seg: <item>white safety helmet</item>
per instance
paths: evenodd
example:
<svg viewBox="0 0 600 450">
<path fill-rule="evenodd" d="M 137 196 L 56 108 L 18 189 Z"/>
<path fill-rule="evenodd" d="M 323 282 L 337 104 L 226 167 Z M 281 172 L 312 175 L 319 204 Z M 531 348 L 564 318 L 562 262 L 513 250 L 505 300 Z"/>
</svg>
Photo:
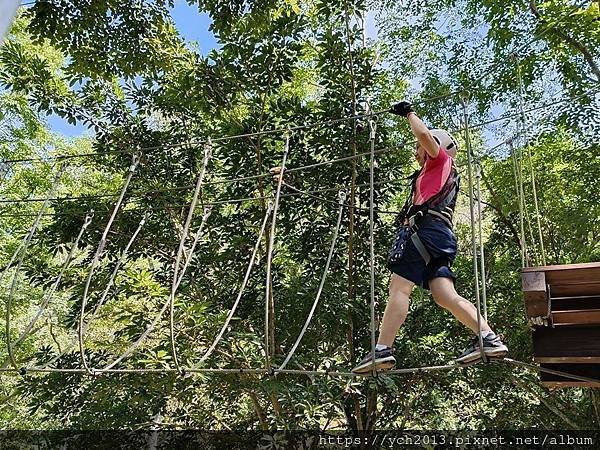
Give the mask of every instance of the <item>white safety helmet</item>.
<svg viewBox="0 0 600 450">
<path fill-rule="evenodd" d="M 441 129 L 431 129 L 430 131 L 433 137 L 440 146 L 453 158 L 455 158 L 458 150 L 458 146 L 456 141 L 448 131 Z"/>
</svg>

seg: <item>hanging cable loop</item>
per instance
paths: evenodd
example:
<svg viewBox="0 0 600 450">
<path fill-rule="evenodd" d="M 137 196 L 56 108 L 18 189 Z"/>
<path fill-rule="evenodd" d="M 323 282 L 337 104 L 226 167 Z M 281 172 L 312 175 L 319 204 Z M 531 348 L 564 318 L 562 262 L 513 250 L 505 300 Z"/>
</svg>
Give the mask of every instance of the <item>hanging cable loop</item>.
<svg viewBox="0 0 600 450">
<path fill-rule="evenodd" d="M 139 164 L 139 156 L 137 153 L 133 155 L 131 165 L 129 166 L 128 173 L 122 187 L 120 194 L 105 228 L 102 235 L 94 256 L 90 265 L 90 269 L 85 283 L 79 320 L 78 332 L 78 336 L 81 362 L 84 368 L 89 375 L 93 375 L 89 367 L 85 353 L 84 335 L 86 326 L 85 319 L 85 315 L 90 287 L 93 276 L 97 266 L 100 260 L 103 255 L 107 240 L 107 238 L 117 214 L 120 209 L 133 176 Z"/>
<path fill-rule="evenodd" d="M 185 245 L 196 207 L 200 196 L 203 183 L 209 160 L 212 155 L 212 142 L 209 138 L 204 147 L 204 154 L 201 171 L 198 177 L 186 220 L 182 231 L 175 262 L 172 283 L 168 301 L 169 309 L 170 337 L 173 361 L 176 368 L 180 371 L 181 369 L 177 352 L 175 337 L 175 325 L 174 321 L 175 311 L 175 296 L 178 288 L 185 273 L 184 269 L 179 277 L 180 264 L 185 252 Z M 200 237 L 200 229 L 194 240 L 193 246 L 188 255 L 184 264 L 186 269 L 190 262 L 193 255 L 193 251 Z M 211 208 L 204 210 L 204 217 L 202 223 L 204 223 L 210 214 Z"/>
<path fill-rule="evenodd" d="M 307 318 L 301 331 L 287 356 L 280 366 L 278 370 L 283 370 L 287 365 L 293 356 L 309 326 L 315 312 L 323 290 L 335 249 L 343 215 L 345 201 L 347 195 L 345 191 L 341 190 L 338 194 L 339 203 L 337 221 L 334 230 L 327 259 L 324 267 L 323 272 L 319 286 L 317 290 L 316 296 Z"/>
<path fill-rule="evenodd" d="M 18 257 L 6 302 L 5 326 L 6 342 L 8 355 L 11 365 L 16 369 L 18 365 L 12 348 L 11 337 L 12 301 L 16 292 L 20 274 L 20 270 L 29 246 L 41 222 L 41 219 L 46 209 L 49 205 L 51 199 L 58 187 L 61 179 L 67 168 L 66 164 L 62 163 L 56 173 L 54 179 L 43 203 L 38 212 L 37 216 L 28 232 L 19 246 L 15 251 L 4 271 L 0 277 L 0 283 L 14 262 Z"/>
<path fill-rule="evenodd" d="M 34 316 L 23 330 L 17 340 L 12 345 L 13 351 L 19 347 L 26 338 L 30 335 L 33 328 L 45 311 L 60 283 L 65 272 L 69 267 L 83 235 L 91 223 L 93 218 L 94 213 L 93 210 L 87 214 L 83 224 L 77 236 L 68 253 L 64 263 L 63 263 L 59 272 L 50 288 L 44 293 L 36 314 Z M 2 367 L 5 367 L 8 360 L 3 363 Z"/>
</svg>

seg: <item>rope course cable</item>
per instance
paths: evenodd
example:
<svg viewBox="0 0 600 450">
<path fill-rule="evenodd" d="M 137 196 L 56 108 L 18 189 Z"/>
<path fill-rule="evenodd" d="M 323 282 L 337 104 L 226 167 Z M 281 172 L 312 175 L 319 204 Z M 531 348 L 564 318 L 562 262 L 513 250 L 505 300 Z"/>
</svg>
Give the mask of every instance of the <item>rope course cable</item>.
<svg viewBox="0 0 600 450">
<path fill-rule="evenodd" d="M 85 317 L 85 313 L 91 282 L 96 268 L 104 251 L 107 242 L 107 238 L 113 223 L 122 204 L 127 190 L 130 184 L 132 178 L 140 162 L 137 153 L 133 158 L 123 185 L 118 199 L 114 207 L 100 240 L 94 256 L 90 265 L 90 269 L 85 283 L 80 314 L 78 332 L 79 343 L 81 362 L 90 375 L 94 373 L 90 371 L 85 353 L 84 337 Z"/>
<path fill-rule="evenodd" d="M 11 283 L 9 293 L 6 302 L 5 327 L 7 350 L 9 359 L 12 366 L 16 368 L 17 364 L 12 348 L 10 335 L 11 333 L 11 318 L 12 302 L 18 282 L 21 267 L 31 241 L 41 222 L 42 215 L 48 206 L 51 197 L 58 188 L 61 179 L 66 170 L 66 165 L 61 165 L 57 171 L 51 186 L 48 192 L 45 200 L 39 210 L 37 216 L 25 237 L 13 254 L 5 270 L 0 277 L 0 282 L 2 281 L 14 262 L 18 258 Z"/>
<path fill-rule="evenodd" d="M 272 263 L 275 240 L 277 214 L 279 206 L 283 181 L 283 175 L 290 147 L 290 135 L 289 132 L 285 134 L 285 142 L 281 165 L 280 166 L 278 180 L 273 202 L 273 209 L 271 221 L 271 226 L 267 251 L 266 270 L 265 293 L 265 340 L 264 344 L 265 348 L 265 365 L 267 372 L 271 372 L 270 337 L 270 329 L 269 325 L 271 304 L 273 301 L 272 272 Z"/>
<path fill-rule="evenodd" d="M 287 172 L 292 172 L 315 168 L 334 163 L 353 160 L 370 154 L 370 152 L 365 152 L 359 154 L 288 169 Z M 142 196 L 148 194 L 163 193 L 194 188 L 194 185 L 186 185 L 169 188 L 155 189 L 140 191 L 133 191 L 132 196 Z M 107 198 L 116 197 L 116 194 L 98 194 L 100 195 L 70 196 L 59 198 L 51 198 L 50 201 L 86 200 L 97 198 Z M 521 110 L 513 113 L 486 121 L 471 125 L 471 129 L 480 128 L 493 123 L 505 120 L 509 120 L 522 114 Z M 206 182 L 208 184 L 219 184 L 249 180 L 271 176 L 267 173 L 252 176 L 235 178 L 226 180 L 218 180 Z M 29 198 L 27 199 L 1 199 L 0 204 L 15 204 L 27 202 L 43 202 L 46 198 Z M 383 153 L 409 145 L 414 144 L 414 141 L 409 141 L 397 146 L 386 147 L 376 150 L 376 154 Z M 524 113 L 540 110 L 567 101 L 563 99 L 559 101 L 547 103 L 543 105 L 525 110 Z M 254 197 L 247 199 L 234 199 L 212 202 L 213 205 L 232 202 L 232 203 L 245 201 L 256 198 L 262 200 L 263 198 Z M 578 97 L 583 97 L 600 90 L 591 90 Z M 464 128 L 460 127 L 450 132 L 464 132 Z M 208 141 L 200 141 L 205 144 Z M 1 216 L 7 213 L 0 213 Z"/>
<path fill-rule="evenodd" d="M 82 351 L 85 353 L 85 335 L 90 325 L 97 315 L 100 309 L 104 304 L 107 298 L 111 288 L 114 284 L 117 275 L 120 269 L 125 262 L 131 247 L 136 240 L 144 225 L 147 219 L 147 214 L 144 214 L 138 225 L 115 264 L 106 286 L 93 310 L 93 311 L 87 322 L 84 323 L 80 333 L 81 340 L 80 344 L 83 349 Z"/>
<path fill-rule="evenodd" d="M 265 232 L 268 220 L 273 210 L 273 203 L 270 202 L 267 206 L 267 208 L 251 257 L 242 283 L 235 301 L 220 331 L 211 345 L 205 353 L 200 359 L 198 363 L 191 368 L 196 369 L 201 364 L 213 353 L 226 331 L 229 324 L 233 317 L 242 298 L 244 292 L 249 280 L 256 258 L 259 247 Z"/>
<path fill-rule="evenodd" d="M 345 376 L 349 377 L 362 376 L 348 372 L 309 370 L 286 370 L 312 319 L 321 296 L 335 248 L 344 208 L 367 210 L 353 205 L 345 204 L 345 194 L 340 194 L 337 200 L 324 199 L 338 205 L 338 216 L 327 260 L 315 299 L 301 332 L 284 361 L 279 368 L 272 368 L 271 354 L 275 343 L 271 342 L 270 313 L 274 302 L 273 295 L 272 262 L 275 243 L 277 214 L 281 198 L 302 194 L 315 197 L 314 192 L 301 191 L 283 183 L 283 173 L 313 168 L 344 161 L 355 161 L 358 157 L 369 155 L 370 183 L 354 187 L 369 187 L 370 286 L 371 346 L 373 357 L 375 352 L 375 264 L 374 217 L 375 211 L 382 213 L 396 213 L 375 208 L 374 187 L 378 184 L 374 180 L 375 155 L 381 151 L 375 149 L 376 135 L 375 118 L 388 110 L 357 115 L 355 106 L 353 116 L 312 123 L 284 129 L 279 128 L 200 141 L 141 148 L 140 152 L 186 145 L 205 145 L 205 155 L 183 230 L 176 257 L 170 295 L 160 311 L 141 336 L 119 357 L 102 368 L 90 368 L 85 355 L 84 336 L 90 322 L 85 322 L 85 311 L 92 277 L 103 253 L 111 226 L 123 202 L 132 177 L 139 163 L 139 153 L 135 154 L 126 179 L 92 261 L 84 290 L 78 330 L 78 336 L 82 368 L 29 367 L 27 371 L 45 373 L 80 373 L 92 375 L 115 373 L 228 373 Z M 258 250 L 270 216 L 271 224 L 267 251 L 267 263 L 265 287 L 265 368 L 200 368 L 196 365 L 186 369 L 180 364 L 177 350 L 174 318 L 176 293 L 183 279 L 210 213 L 212 205 L 267 199 L 274 200 L 268 206 L 238 295 L 219 333 L 198 364 L 203 363 L 214 351 L 224 334 L 240 302 L 252 271 Z M 278 182 L 274 195 L 217 201 L 205 204 L 201 223 L 182 267 L 181 262 L 185 254 L 185 245 L 200 193 L 203 185 L 260 179 L 269 175 L 264 174 L 203 183 L 213 142 L 275 134 L 285 131 L 285 143 Z M 368 117 L 370 150 L 364 153 L 285 170 L 290 147 L 290 133 L 320 126 L 330 126 L 348 120 L 355 120 Z M 469 133 L 469 129 L 480 128 L 491 123 L 512 118 L 515 114 L 469 126 L 467 99 L 462 96 L 464 127 L 456 131 L 464 131 L 467 153 L 474 275 L 476 288 L 478 334 L 482 360 L 488 362 L 483 349 L 481 329 L 481 301 L 483 301 L 483 316 L 487 318 L 485 261 L 483 244 L 480 175 L 475 173 L 478 205 L 480 262 L 478 266 L 473 175 L 474 156 Z M 134 352 L 156 326 L 168 307 L 170 311 L 170 338 L 175 368 L 151 369 L 113 369 L 116 365 Z M 52 199 L 52 188 L 43 203 L 35 223 L 2 275 L 1 280 L 17 258 L 17 254 L 22 251 L 8 299 L 13 295 L 17 276 L 28 245 L 50 201 L 63 199 Z M 92 317 L 104 302 L 120 268 L 146 220 L 145 215 L 120 257 Z M 520 184 L 519 192 L 523 259 L 525 263 L 524 199 L 522 174 L 514 158 L 515 183 Z M 532 365 L 507 358 L 505 363 L 588 382 L 600 382 L 592 379 Z M 465 365 L 450 364 L 391 370 L 386 374 L 403 374 L 451 370 Z M 0 372 L 10 373 L 19 370 L 11 352 L 10 335 L 10 302 L 7 302 L 7 341 L 12 368 L 0 367 Z M 186 186 L 136 193 L 137 195 L 156 192 L 165 192 L 190 188 Z M 66 268 L 63 266 L 48 298 L 54 293 Z M 73 253 L 86 227 L 85 223 L 71 249 Z M 282 194 L 283 184 L 295 190 L 296 194 Z M 1 200 L 0 203 L 16 203 L 39 199 Z M 4 160 L 3 163 L 35 161 L 33 159 Z M 479 294 L 479 267 L 481 271 L 482 299 Z M 524 119 L 525 113 L 521 102 L 518 114 Z M 331 188 L 315 192 L 329 192 L 338 188 Z M 68 159 L 73 159 L 84 155 L 70 155 Z M 510 142 L 511 155 L 516 158 Z M 92 197 L 72 197 L 73 200 Z M 539 221 L 539 211 L 536 203 L 536 213 Z M 447 96 L 465 92 L 461 90 Z M 111 194 L 102 197 L 115 197 Z"/>
<path fill-rule="evenodd" d="M 323 272 L 319 286 L 317 290 L 316 296 L 302 329 L 291 349 L 281 365 L 279 366 L 278 371 L 283 370 L 287 365 L 295 353 L 295 352 L 308 328 L 315 312 L 324 287 L 331 262 L 336 246 L 344 209 L 344 203 L 346 199 L 346 195 L 345 191 L 340 191 L 338 194 L 339 204 L 337 221 L 331 241 L 330 247 L 327 259 L 324 267 Z"/>
<path fill-rule="evenodd" d="M 356 120 L 379 116 L 389 111 L 386 109 L 366 114 L 360 114 L 306 124 L 301 126 L 284 128 L 278 128 L 252 133 L 246 133 L 219 137 L 210 139 L 212 143 L 238 139 L 248 138 L 261 136 L 267 134 L 280 134 L 286 131 L 295 132 L 323 126 L 332 125 L 346 121 Z M 511 111 L 501 116 L 470 125 L 471 129 L 481 128 L 491 124 L 506 120 L 509 120 L 522 114 L 533 112 L 551 107 L 563 103 L 580 99 L 599 92 L 600 90 L 596 88 L 590 89 L 583 93 L 572 98 L 555 100 L 521 111 L 519 110 Z M 77 155 L 56 155 L 45 157 L 36 157 L 4 160 L 0 160 L 0 163 L 12 163 L 39 162 L 47 163 L 54 160 L 67 159 L 73 159 L 87 157 L 99 157 L 114 154 L 132 154 L 134 150 L 119 150 L 117 149 L 100 153 L 88 153 Z M 173 148 L 189 145 L 201 146 L 208 142 L 208 138 L 204 140 L 157 145 L 153 146 L 141 147 L 135 150 L 143 153 L 148 151 Z M 423 103 L 458 94 L 465 90 L 458 90 L 442 96 L 438 96 L 427 99 L 419 100 Z M 465 131 L 461 128 L 449 131 L 456 132 Z M 251 179 L 257 176 L 243 178 Z"/>
<path fill-rule="evenodd" d="M 473 266 L 476 304 L 477 310 L 477 320 L 479 347 L 481 358 L 484 362 L 488 361 L 487 357 L 484 351 L 482 331 L 481 310 L 480 288 L 479 281 L 479 272 L 477 258 L 477 246 L 475 224 L 475 210 L 474 199 L 473 176 L 473 161 L 474 157 L 471 145 L 469 130 L 467 99 L 464 95 L 461 99 L 463 110 L 464 130 L 467 153 L 468 182 L 469 190 L 470 227 L 471 233 L 471 242 L 473 257 Z"/>
<path fill-rule="evenodd" d="M 546 257 L 541 222 L 541 217 L 537 193 L 537 186 L 535 176 L 535 171 L 533 167 L 531 148 L 527 140 L 527 122 L 524 110 L 524 86 L 522 77 L 520 60 L 517 54 L 515 58 L 517 69 L 517 78 L 519 87 L 518 90 L 519 108 L 521 112 L 520 123 L 521 121 L 521 130 L 522 146 L 526 147 L 527 151 L 530 173 L 536 220 L 538 235 L 540 246 L 542 265 L 546 266 Z"/>
<path fill-rule="evenodd" d="M 174 312 L 174 304 L 176 292 L 182 280 L 189 263 L 192 258 L 193 252 L 200 238 L 200 233 L 196 233 L 195 239 L 188 255 L 180 277 L 179 276 L 179 269 L 185 248 L 185 244 L 200 194 L 209 159 L 211 158 L 212 152 L 212 146 L 210 140 L 204 147 L 204 156 L 202 164 L 202 168 L 197 180 L 192 200 L 189 209 L 186 221 L 182 231 L 174 267 L 174 271 L 171 289 L 169 297 L 170 335 L 173 361 L 177 369 L 181 370 L 178 357 L 175 339 Z M 211 212 L 205 210 L 205 214 Z"/>
<path fill-rule="evenodd" d="M 96 374 L 101 373 L 114 367 L 122 361 L 130 356 L 147 338 L 154 329 L 170 305 L 170 298 L 168 298 L 154 318 L 152 322 L 146 326 L 145 331 L 118 357 L 100 369 L 94 367 L 93 372 Z M 197 236 L 201 236 L 203 230 L 207 220 L 210 215 L 210 208 L 207 207 L 202 217 L 202 220 L 196 233 Z M 182 279 L 182 274 L 179 278 L 179 284 Z M 183 268 L 181 273 L 184 273 Z"/>
<path fill-rule="evenodd" d="M 375 204 L 374 195 L 374 189 L 375 145 L 377 126 L 373 120 L 369 120 L 370 144 L 369 181 L 369 235 L 370 261 L 370 330 L 372 370 L 373 377 L 376 375 L 375 366 L 376 333 L 375 300 L 375 260 L 374 215 Z"/>
<path fill-rule="evenodd" d="M 358 154 L 307 165 L 294 168 L 286 169 L 287 173 L 320 167 L 325 165 L 357 159 L 370 154 L 370 151 Z M 154 189 L 139 191 L 132 191 L 131 196 L 142 196 L 148 194 L 165 193 L 180 190 L 194 189 L 194 185 L 185 185 L 170 188 Z M 469 125 L 470 129 L 476 129 L 484 127 L 489 124 L 512 119 L 521 115 L 522 111 L 516 111 L 509 114 L 496 118 L 474 124 Z M 107 198 L 116 197 L 116 194 L 96 194 L 98 195 L 74 196 L 68 196 L 60 198 L 50 198 L 51 201 L 87 200 L 97 198 Z M 221 180 L 210 181 L 206 184 L 219 184 L 256 179 L 271 176 L 267 173 L 257 175 Z M 32 202 L 43 202 L 46 198 L 29 198 L 27 199 L 0 199 L 0 204 L 14 204 Z M 532 112 L 551 107 L 566 101 L 571 101 L 574 99 L 563 99 L 527 109 L 524 113 Z M 384 153 L 401 148 L 415 143 L 415 141 L 408 141 L 399 145 L 387 147 L 376 150 L 375 154 Z M 239 201 L 247 201 L 247 199 L 217 201 L 211 203 L 213 204 L 220 204 Z M 575 98 L 580 98 L 600 91 L 595 88 Z M 449 131 L 453 133 L 464 132 L 464 128 L 460 127 Z M 200 144 L 206 144 L 207 141 L 200 141 Z M 353 116 L 345 119 L 351 119 L 356 117 Z M 366 117 L 369 115 L 363 115 L 360 117 Z M 219 139 L 214 139 L 213 142 Z"/>
<path fill-rule="evenodd" d="M 518 160 L 512 140 L 508 144 L 513 165 L 513 171 L 515 183 L 515 188 L 517 196 L 519 215 L 519 222 L 520 226 L 519 230 L 521 247 L 521 266 L 524 267 L 529 264 L 529 259 L 525 235 L 524 218 L 524 212 L 523 188 L 519 174 Z"/>
<path fill-rule="evenodd" d="M 483 316 L 486 322 L 488 318 L 487 309 L 487 277 L 485 267 L 484 239 L 483 236 L 483 219 L 481 185 L 481 161 L 478 162 L 475 168 L 476 189 L 476 193 L 478 217 L 478 235 L 480 259 L 479 266 L 481 273 L 481 296 L 483 312 Z"/>
<path fill-rule="evenodd" d="M 41 302 L 35 315 L 25 327 L 16 341 L 12 345 L 11 342 L 10 333 L 7 334 L 7 347 L 11 347 L 13 351 L 18 348 L 21 344 L 30 334 L 34 326 L 43 314 L 51 300 L 59 285 L 65 272 L 70 265 L 82 237 L 88 227 L 92 221 L 93 217 L 93 211 L 88 213 L 80 230 L 66 257 L 66 258 L 59 272 L 50 288 L 44 292 Z M 2 364 L 3 368 L 8 363 L 8 359 Z"/>
</svg>

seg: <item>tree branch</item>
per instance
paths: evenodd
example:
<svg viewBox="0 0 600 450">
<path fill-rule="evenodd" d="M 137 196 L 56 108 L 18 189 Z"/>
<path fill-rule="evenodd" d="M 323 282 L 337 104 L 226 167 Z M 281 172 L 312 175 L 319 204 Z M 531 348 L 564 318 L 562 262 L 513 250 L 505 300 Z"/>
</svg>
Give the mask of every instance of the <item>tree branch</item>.
<svg viewBox="0 0 600 450">
<path fill-rule="evenodd" d="M 596 81 L 600 82 L 600 69 L 593 56 L 586 46 L 557 27 L 549 26 L 548 30 L 564 41 L 573 49 L 579 52 L 583 57 L 593 73 L 596 77 Z M 546 20 L 541 15 L 537 7 L 536 0 L 529 0 L 529 6 L 530 10 L 536 19 L 542 24 L 547 24 Z"/>
</svg>

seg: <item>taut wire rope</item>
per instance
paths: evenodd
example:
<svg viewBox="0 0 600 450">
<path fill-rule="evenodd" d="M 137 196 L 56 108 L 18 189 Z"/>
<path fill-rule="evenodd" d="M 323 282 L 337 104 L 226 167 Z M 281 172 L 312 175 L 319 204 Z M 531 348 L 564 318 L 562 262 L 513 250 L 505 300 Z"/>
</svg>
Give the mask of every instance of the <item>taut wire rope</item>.
<svg viewBox="0 0 600 450">
<path fill-rule="evenodd" d="M 78 248 L 79 243 L 84 233 L 92 221 L 93 215 L 93 211 L 88 213 L 79 232 L 68 253 L 65 260 L 60 269 L 59 272 L 50 288 L 44 293 L 36 314 L 33 317 L 23 330 L 17 340 L 12 344 L 12 348 L 14 349 L 18 348 L 23 341 L 27 338 L 34 326 L 42 315 L 50 302 L 60 283 L 65 272 L 70 265 L 75 253 Z M 8 361 L 7 359 L 1 366 L 5 367 Z M 7 337 L 10 343 L 10 337 L 8 334 Z"/>
<path fill-rule="evenodd" d="M 524 219 L 524 207 L 522 183 L 520 181 L 518 165 L 518 161 L 514 145 L 511 139 L 508 143 L 510 154 L 512 160 L 515 183 L 515 187 L 517 195 L 517 199 L 519 215 L 521 250 L 521 266 L 524 267 L 529 264 L 529 256 L 526 241 Z"/>
<path fill-rule="evenodd" d="M 124 200 L 124 198 L 133 176 L 139 164 L 140 160 L 137 152 L 133 157 L 130 165 L 118 199 L 114 207 L 110 217 L 104 230 L 93 258 L 91 263 L 89 272 L 85 283 L 79 320 L 78 333 L 79 345 L 81 362 L 88 373 L 92 374 L 89 368 L 85 354 L 84 338 L 85 318 L 85 313 L 91 282 L 96 268 L 104 252 L 108 235 L 118 212 Z"/>
<path fill-rule="evenodd" d="M 14 274 L 11 282 L 10 289 L 6 302 L 5 328 L 7 349 L 9 359 L 12 366 L 16 369 L 17 363 L 12 348 L 10 335 L 11 331 L 11 316 L 12 302 L 18 282 L 21 267 L 31 241 L 39 226 L 44 212 L 48 206 L 53 194 L 57 190 L 61 179 L 66 169 L 66 165 L 62 164 L 57 171 L 53 181 L 51 187 L 47 193 L 46 198 L 39 210 L 37 216 L 28 232 L 19 246 L 16 250 L 4 271 L 0 277 L 0 283 L 18 256 L 18 260 L 14 270 Z"/>
<path fill-rule="evenodd" d="M 479 284 L 479 272 L 477 258 L 477 245 L 476 234 L 473 178 L 473 154 L 469 132 L 469 124 L 466 94 L 461 97 L 463 109 L 463 115 L 465 136 L 465 142 L 467 153 L 468 183 L 469 189 L 470 224 L 471 236 L 471 242 L 473 258 L 473 266 L 476 304 L 477 310 L 477 320 L 479 347 L 482 360 L 487 363 L 487 359 L 483 347 L 483 339 L 481 325 L 481 304 Z"/>
<path fill-rule="evenodd" d="M 369 182 L 369 234 L 370 256 L 370 331 L 372 370 L 373 377 L 376 375 L 375 364 L 376 334 L 375 315 L 375 250 L 374 227 L 374 212 L 375 208 L 374 201 L 374 176 L 375 158 L 376 122 L 369 120 L 370 159 L 369 166 L 370 175 Z"/>
<path fill-rule="evenodd" d="M 234 315 L 241 300 L 251 274 L 261 242 L 265 232 L 267 223 L 273 209 L 273 203 L 271 202 L 267 205 L 267 209 L 250 259 L 248 265 L 244 278 L 235 301 L 229 312 L 227 317 L 218 334 L 211 345 L 200 359 L 198 363 L 192 367 L 195 369 L 204 362 L 213 352 L 216 348 L 226 331 L 228 326 Z"/>
<path fill-rule="evenodd" d="M 271 226 L 267 251 L 266 270 L 265 293 L 265 340 L 264 344 L 265 348 L 265 367 L 268 373 L 272 371 L 270 350 L 270 329 L 269 325 L 271 302 L 273 302 L 272 281 L 272 263 L 275 240 L 277 214 L 279 206 L 283 181 L 284 173 L 290 147 L 290 135 L 288 131 L 285 135 L 285 141 L 282 161 L 279 170 L 279 176 L 277 180 L 277 184 L 273 202 L 273 209 L 271 221 Z"/>
<path fill-rule="evenodd" d="M 478 231 L 480 259 L 481 283 L 481 295 L 483 312 L 483 316 L 486 322 L 488 318 L 487 303 L 487 279 L 485 265 L 484 240 L 483 231 L 483 219 L 481 187 L 481 160 L 479 160 L 476 169 L 476 191 L 478 214 Z"/>
<path fill-rule="evenodd" d="M 334 163 L 353 160 L 370 154 L 370 151 L 358 154 L 334 159 L 299 167 L 287 169 L 287 172 L 297 171 L 314 168 Z M 142 195 L 154 193 L 162 193 L 180 190 L 194 189 L 194 185 L 186 185 L 169 188 L 145 190 L 143 191 L 132 191 L 131 195 Z M 521 111 L 514 111 L 512 113 L 486 121 L 470 125 L 470 129 L 474 129 L 484 127 L 492 123 L 511 119 L 520 115 Z M 105 198 L 116 197 L 116 194 L 100 194 L 102 195 L 70 196 L 50 199 L 54 201 L 81 200 L 88 200 L 94 198 Z M 249 180 L 271 176 L 267 173 L 256 175 L 208 182 L 205 184 L 220 184 L 232 182 Z M 28 198 L 26 199 L 4 199 L 0 200 L 0 204 L 5 203 L 16 204 L 30 202 L 43 202 L 45 198 Z M 553 106 L 568 101 L 564 99 L 558 101 L 547 103 L 524 111 L 525 113 L 535 111 Z M 376 150 L 376 153 L 383 153 L 410 145 L 415 141 L 408 141 L 396 146 L 387 147 Z M 233 199 L 212 202 L 212 204 L 220 204 L 230 202 L 242 201 L 247 199 Z M 598 90 L 590 90 L 574 99 L 588 95 Z M 463 128 L 448 130 L 453 133 L 464 132 Z M 357 119 L 353 116 L 345 119 Z M 202 144 L 208 141 L 201 141 Z"/>
<path fill-rule="evenodd" d="M 208 164 L 208 162 L 212 155 L 212 145 L 210 139 L 204 147 L 204 154 L 201 171 L 198 177 L 186 220 L 181 235 L 174 266 L 173 278 L 169 298 L 169 309 L 170 335 L 173 361 L 176 368 L 181 371 L 175 340 L 174 317 L 174 311 L 175 295 L 180 283 L 179 276 L 180 263 L 184 253 L 185 245 L 194 214 L 199 198 L 204 178 Z M 186 259 L 188 263 L 192 258 L 194 249 L 193 247 Z M 201 236 L 198 232 L 194 241 L 194 247 Z M 181 279 L 184 275 L 186 270 L 182 270 Z"/>
<path fill-rule="evenodd" d="M 524 86 L 522 77 L 520 60 L 517 54 L 515 55 L 517 70 L 517 76 L 519 87 L 518 91 L 519 107 L 521 114 L 520 121 L 521 119 L 522 142 L 522 146 L 526 147 L 528 158 L 531 180 L 532 190 L 538 235 L 540 246 L 542 265 L 546 266 L 546 257 L 541 222 L 541 217 L 537 192 L 537 185 L 535 177 L 535 171 L 533 165 L 533 160 L 530 146 L 527 137 L 527 121 L 524 109 Z"/>
<path fill-rule="evenodd" d="M 322 293 L 335 249 L 343 215 L 344 207 L 344 203 L 346 198 L 346 194 L 343 190 L 338 193 L 339 204 L 337 220 L 333 235 L 332 237 L 329 251 L 319 286 L 317 290 L 316 296 L 302 329 L 291 349 L 283 362 L 277 370 L 283 370 L 287 365 L 293 356 L 303 337 L 306 332 L 315 312 Z"/>
<path fill-rule="evenodd" d="M 270 130 L 265 130 L 261 132 L 224 136 L 217 138 L 212 138 L 212 142 L 246 138 L 269 134 L 280 133 L 286 131 L 296 131 L 326 125 L 333 125 L 345 121 L 349 121 L 378 116 L 388 112 L 388 109 L 366 114 L 360 114 L 338 118 L 290 128 L 278 128 Z M 135 151 L 129 150 L 114 150 L 109 152 L 99 153 L 89 153 L 77 155 L 58 155 L 46 157 L 36 157 L 5 160 L 1 160 L 0 163 L 45 162 L 62 159 L 70 159 L 80 157 L 104 156 L 112 154 L 130 154 Z M 525 110 L 522 112 L 527 113 L 551 107 L 568 101 L 572 101 L 598 92 L 598 89 L 591 89 L 573 98 L 554 100 Z M 179 147 L 186 145 L 202 145 L 207 143 L 208 139 L 189 142 L 185 142 L 142 147 L 136 150 L 142 152 Z M 471 129 L 478 128 L 521 115 L 521 111 L 512 111 L 505 115 L 470 125 Z M 463 90 L 430 98 L 433 100 L 458 94 Z M 455 132 L 464 131 L 459 128 Z M 424 103 L 424 100 L 418 103 Z"/>
</svg>

